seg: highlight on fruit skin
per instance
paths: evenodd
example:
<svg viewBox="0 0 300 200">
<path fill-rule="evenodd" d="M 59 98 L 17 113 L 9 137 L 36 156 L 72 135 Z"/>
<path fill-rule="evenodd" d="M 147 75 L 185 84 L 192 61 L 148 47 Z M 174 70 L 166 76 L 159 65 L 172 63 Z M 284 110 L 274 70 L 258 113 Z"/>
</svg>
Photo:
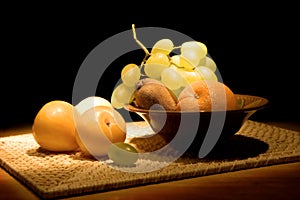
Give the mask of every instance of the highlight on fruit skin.
<svg viewBox="0 0 300 200">
<path fill-rule="evenodd" d="M 80 101 L 79 103 L 75 105 L 75 110 L 81 114 L 90 109 L 91 108 L 98 106 L 102 106 L 113 107 L 110 102 L 106 99 L 102 97 L 98 96 L 89 96 Z"/>
<path fill-rule="evenodd" d="M 75 125 L 73 116 L 73 112 L 74 108 L 73 105 L 65 101 L 59 100 L 54 100 L 47 103 L 40 109 L 35 117 L 32 127 L 32 133 L 35 140 L 40 146 L 42 148 L 49 151 L 59 152 L 68 151 L 76 151 L 79 147 L 76 141 L 75 136 Z"/>
</svg>

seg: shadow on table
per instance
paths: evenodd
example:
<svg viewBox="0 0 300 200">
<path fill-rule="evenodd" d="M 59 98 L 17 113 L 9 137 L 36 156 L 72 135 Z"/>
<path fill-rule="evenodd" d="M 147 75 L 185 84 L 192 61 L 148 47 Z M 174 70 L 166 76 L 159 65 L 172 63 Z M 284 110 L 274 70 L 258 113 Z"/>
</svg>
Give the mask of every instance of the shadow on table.
<svg viewBox="0 0 300 200">
<path fill-rule="evenodd" d="M 259 155 L 264 153 L 269 149 L 269 145 L 263 141 L 253 138 L 241 135 L 234 135 L 225 142 L 217 144 L 209 154 L 205 157 L 200 160 L 203 161 L 210 161 L 214 160 L 218 161 L 223 160 L 229 161 L 234 160 L 240 160 L 258 156 Z M 189 156 L 191 155 L 187 154 L 183 156 L 191 157 Z"/>
</svg>

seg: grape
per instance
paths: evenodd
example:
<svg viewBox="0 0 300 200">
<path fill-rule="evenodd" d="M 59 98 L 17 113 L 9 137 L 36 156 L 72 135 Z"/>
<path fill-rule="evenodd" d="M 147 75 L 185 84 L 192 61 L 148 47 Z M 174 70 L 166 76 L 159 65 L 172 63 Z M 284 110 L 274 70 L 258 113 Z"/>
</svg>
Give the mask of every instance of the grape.
<svg viewBox="0 0 300 200">
<path fill-rule="evenodd" d="M 173 42 L 169 39 L 162 39 L 158 41 L 154 44 L 154 45 L 151 51 L 152 54 L 157 53 L 162 53 L 166 55 L 171 54 L 169 53 L 173 50 L 174 46 Z"/>
<path fill-rule="evenodd" d="M 187 62 L 188 60 L 189 65 L 187 66 L 184 65 L 183 67 L 189 69 L 191 68 L 192 69 L 197 66 L 198 66 L 199 63 L 201 59 L 201 56 L 200 58 L 196 51 L 191 50 L 187 50 L 181 53 L 181 61 L 183 60 L 182 58 L 184 58 Z"/>
<path fill-rule="evenodd" d="M 154 53 L 147 59 L 145 64 L 144 65 L 144 70 L 146 75 L 151 78 L 156 79 L 160 79 L 161 73 L 164 69 L 169 67 L 170 63 L 168 56 L 164 54 L 160 53 Z"/>
<path fill-rule="evenodd" d="M 144 64 L 144 70 L 146 75 L 151 78 L 155 79 L 160 80 L 161 72 L 165 69 L 169 67 L 164 65 L 158 64 Z"/>
<path fill-rule="evenodd" d="M 203 66 L 198 66 L 200 67 L 197 67 L 194 69 L 200 73 L 204 80 L 213 80 L 217 81 L 218 79 L 216 75 L 210 68 Z"/>
<path fill-rule="evenodd" d="M 122 105 L 130 104 L 133 100 L 134 87 L 129 87 L 127 86 L 123 83 L 121 83 L 115 88 L 112 94 L 111 100 L 114 105 L 112 106 L 120 107 Z"/>
<path fill-rule="evenodd" d="M 157 64 L 166 65 L 168 66 L 170 64 L 168 56 L 162 53 L 154 53 L 147 59 L 146 63 L 150 63 Z"/>
<path fill-rule="evenodd" d="M 186 69 L 189 70 L 191 70 L 198 66 L 200 61 L 204 62 L 203 61 L 202 59 L 205 58 L 206 54 L 207 54 L 207 50 L 206 46 L 202 43 L 195 41 L 191 41 L 187 42 L 184 42 L 181 47 L 180 65 Z"/>
<path fill-rule="evenodd" d="M 205 57 L 207 54 L 207 49 L 206 45 L 200 42 L 194 41 L 187 41 L 189 42 L 185 42 L 181 45 L 181 49 L 180 47 L 181 54 L 185 52 L 186 51 L 191 50 L 195 52 L 196 52 L 196 53 L 200 59 Z"/>
<path fill-rule="evenodd" d="M 122 165 L 133 165 L 138 159 L 139 155 L 137 150 L 131 145 L 127 143 L 119 142 L 121 143 L 115 143 L 108 147 L 108 156 L 115 164 Z"/>
<path fill-rule="evenodd" d="M 172 56 L 170 60 L 171 64 L 172 64 L 179 68 L 185 68 L 187 70 L 193 70 L 193 69 L 195 66 L 187 59 L 181 55 L 175 55 L 173 56 Z"/>
<path fill-rule="evenodd" d="M 200 59 L 199 64 L 198 62 L 198 66 L 205 66 L 206 64 L 206 55 L 204 58 Z"/>
<path fill-rule="evenodd" d="M 183 77 L 175 70 L 170 67 L 163 70 L 161 74 L 161 82 L 165 85 L 171 90 L 176 90 L 180 88 L 184 83 Z"/>
<path fill-rule="evenodd" d="M 206 56 L 205 63 L 203 66 L 205 66 L 210 69 L 214 72 L 215 72 L 217 67 L 216 64 L 213 59 L 208 56 Z"/>
<path fill-rule="evenodd" d="M 119 109 L 123 108 L 123 107 L 125 104 L 118 101 L 115 90 L 114 90 L 111 97 L 111 104 L 114 108 Z"/>
<path fill-rule="evenodd" d="M 175 65 L 175 66 L 180 67 L 181 66 L 180 63 L 180 55 L 174 55 L 171 57 L 171 61 L 169 61 Z"/>
<path fill-rule="evenodd" d="M 140 78 L 141 74 L 140 69 L 136 64 L 128 64 L 122 69 L 121 74 L 121 78 L 123 82 L 123 83 L 129 87 L 134 87 L 137 82 Z"/>
<path fill-rule="evenodd" d="M 180 94 L 185 87 L 186 86 L 183 86 L 175 90 L 171 90 L 176 97 L 178 98 Z"/>
<path fill-rule="evenodd" d="M 197 72 L 199 71 L 193 70 L 187 70 L 179 68 L 177 68 L 178 73 L 182 76 L 184 80 L 184 84 L 183 85 L 185 86 L 193 82 L 198 81 L 203 79 L 201 75 Z"/>
<path fill-rule="evenodd" d="M 183 56 L 180 55 L 180 67 L 184 68 L 186 70 L 193 70 L 195 67 L 190 61 Z"/>
</svg>

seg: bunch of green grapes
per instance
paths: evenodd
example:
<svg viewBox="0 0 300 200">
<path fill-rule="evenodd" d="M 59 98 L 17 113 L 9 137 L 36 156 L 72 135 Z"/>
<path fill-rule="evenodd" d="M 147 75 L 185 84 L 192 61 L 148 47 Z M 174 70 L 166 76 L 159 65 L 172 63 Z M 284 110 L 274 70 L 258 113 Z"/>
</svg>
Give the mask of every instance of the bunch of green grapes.
<svg viewBox="0 0 300 200">
<path fill-rule="evenodd" d="M 179 47 L 175 47 L 170 39 L 161 39 L 155 43 L 152 49 L 149 57 L 146 61 L 144 65 L 144 71 L 147 76 L 151 78 L 156 79 L 160 81 L 172 91 L 173 91 L 175 95 L 179 95 L 183 88 L 189 84 L 195 81 L 202 80 L 218 80 L 215 73 L 216 69 L 216 65 L 214 61 L 208 56 L 206 47 L 203 43 L 196 41 L 191 41 L 185 42 Z M 180 48 L 180 54 L 171 55 L 171 52 L 176 48 Z"/>
<path fill-rule="evenodd" d="M 217 67 L 212 58 L 208 56 L 206 44 L 196 41 L 189 41 L 182 43 L 180 47 L 175 47 L 171 39 L 160 39 L 152 47 L 150 52 L 135 38 L 139 45 L 144 49 L 146 56 L 140 65 L 132 63 L 125 65 L 121 72 L 121 79 L 122 81 L 114 90 L 111 97 L 111 103 L 116 108 L 121 108 L 130 103 L 134 100 L 134 92 L 136 88 L 136 84 L 141 78 L 145 78 L 147 77 L 161 81 L 168 88 L 177 96 L 178 96 L 183 89 L 189 84 L 195 81 L 202 80 L 212 80 L 219 81 L 215 73 Z M 176 54 L 172 55 L 173 50 L 179 48 L 180 48 L 180 54 Z"/>
</svg>

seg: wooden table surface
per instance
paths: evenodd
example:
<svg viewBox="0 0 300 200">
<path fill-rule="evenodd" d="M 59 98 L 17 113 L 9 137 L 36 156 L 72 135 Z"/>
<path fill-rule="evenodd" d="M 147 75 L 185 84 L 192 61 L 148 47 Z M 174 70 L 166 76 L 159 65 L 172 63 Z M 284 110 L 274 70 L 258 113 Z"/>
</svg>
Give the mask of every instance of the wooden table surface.
<svg viewBox="0 0 300 200">
<path fill-rule="evenodd" d="M 256 199 L 284 199 L 300 199 L 300 162 L 283 164 L 244 170 L 239 171 L 180 180 L 157 184 L 153 184 L 149 185 L 111 191 L 72 197 L 65 199 L 106 199 L 110 200 L 123 199 L 185 199 Z M 12 177 L 4 170 L 0 167 L 0 199 L 40 199 L 25 186 Z M 31 132 L 31 125 L 22 125 L 16 127 L 8 128 L 0 130 L 0 137 L 11 135 L 16 135 Z M 287 122 L 267 122 L 269 124 L 292 130 L 300 131 L 300 124 L 296 122 L 291 123 Z"/>
</svg>

